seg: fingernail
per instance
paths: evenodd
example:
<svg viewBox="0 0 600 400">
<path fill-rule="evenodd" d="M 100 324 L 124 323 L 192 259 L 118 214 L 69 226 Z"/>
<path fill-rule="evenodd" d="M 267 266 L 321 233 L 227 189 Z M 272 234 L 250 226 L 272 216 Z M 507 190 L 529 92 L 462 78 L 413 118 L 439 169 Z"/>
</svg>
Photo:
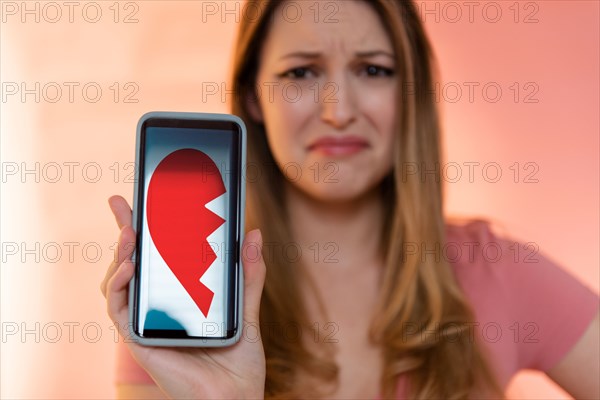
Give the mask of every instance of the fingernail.
<svg viewBox="0 0 600 400">
<path fill-rule="evenodd" d="M 260 229 L 252 229 L 254 230 L 248 232 L 247 237 L 248 242 L 256 243 L 258 244 L 260 249 L 262 250 L 262 244 L 263 246 L 262 239 L 262 235 L 260 231 Z"/>
</svg>

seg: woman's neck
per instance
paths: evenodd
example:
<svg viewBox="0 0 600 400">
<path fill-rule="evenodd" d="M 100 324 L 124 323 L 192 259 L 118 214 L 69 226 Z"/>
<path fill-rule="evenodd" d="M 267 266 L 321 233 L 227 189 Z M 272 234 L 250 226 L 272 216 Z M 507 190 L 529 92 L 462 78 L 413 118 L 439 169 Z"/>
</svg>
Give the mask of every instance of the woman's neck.
<svg viewBox="0 0 600 400">
<path fill-rule="evenodd" d="M 290 226 L 293 239 L 302 249 L 303 260 L 306 264 L 318 268 L 326 268 L 346 272 L 363 269 L 367 266 L 378 265 L 381 261 L 379 249 L 383 219 L 383 207 L 379 190 L 376 188 L 360 197 L 343 203 L 337 202 L 327 203 L 316 200 L 291 184 L 286 184 L 286 200 L 289 212 Z"/>
</svg>

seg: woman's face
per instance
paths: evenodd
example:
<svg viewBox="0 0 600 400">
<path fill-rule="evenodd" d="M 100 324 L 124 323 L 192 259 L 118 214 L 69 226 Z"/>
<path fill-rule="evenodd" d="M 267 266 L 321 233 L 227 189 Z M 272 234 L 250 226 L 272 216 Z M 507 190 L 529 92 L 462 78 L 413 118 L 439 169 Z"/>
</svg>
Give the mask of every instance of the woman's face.
<svg viewBox="0 0 600 400">
<path fill-rule="evenodd" d="M 276 10 L 268 36 L 262 50 L 257 80 L 258 102 L 251 105 L 252 114 L 264 123 L 270 147 L 275 159 L 288 181 L 312 197 L 324 201 L 345 201 L 353 199 L 378 185 L 392 167 L 392 140 L 397 107 L 395 98 L 396 90 L 395 62 L 392 44 L 377 15 L 365 1 L 347 1 L 307 2 L 306 1 L 285 3 Z"/>
</svg>

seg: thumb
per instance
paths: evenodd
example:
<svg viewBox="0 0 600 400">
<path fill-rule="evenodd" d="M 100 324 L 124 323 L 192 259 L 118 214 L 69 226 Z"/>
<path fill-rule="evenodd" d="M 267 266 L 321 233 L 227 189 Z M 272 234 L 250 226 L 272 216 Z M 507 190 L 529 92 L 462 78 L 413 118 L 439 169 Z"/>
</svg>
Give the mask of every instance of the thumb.
<svg viewBox="0 0 600 400">
<path fill-rule="evenodd" d="M 260 302 L 265 280 L 266 272 L 266 268 L 262 254 L 262 248 L 263 244 L 260 229 L 254 229 L 246 234 L 242 247 L 242 259 L 244 278 L 244 308 L 243 315 L 245 323 L 251 323 L 258 324 L 259 320 Z"/>
</svg>

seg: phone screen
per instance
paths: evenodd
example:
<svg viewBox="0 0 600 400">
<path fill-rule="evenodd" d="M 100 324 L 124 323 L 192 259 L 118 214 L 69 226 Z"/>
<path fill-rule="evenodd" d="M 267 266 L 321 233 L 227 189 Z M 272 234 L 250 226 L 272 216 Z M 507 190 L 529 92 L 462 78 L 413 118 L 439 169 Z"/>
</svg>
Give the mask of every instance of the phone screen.
<svg viewBox="0 0 600 400">
<path fill-rule="evenodd" d="M 135 287 L 133 328 L 138 336 L 150 338 L 232 338 L 238 330 L 237 300 L 240 267 L 238 263 L 241 175 L 240 147 L 242 141 L 240 127 L 233 121 L 207 121 L 160 118 L 149 118 L 142 124 L 138 158 L 139 164 L 136 265 L 138 269 Z"/>
</svg>

